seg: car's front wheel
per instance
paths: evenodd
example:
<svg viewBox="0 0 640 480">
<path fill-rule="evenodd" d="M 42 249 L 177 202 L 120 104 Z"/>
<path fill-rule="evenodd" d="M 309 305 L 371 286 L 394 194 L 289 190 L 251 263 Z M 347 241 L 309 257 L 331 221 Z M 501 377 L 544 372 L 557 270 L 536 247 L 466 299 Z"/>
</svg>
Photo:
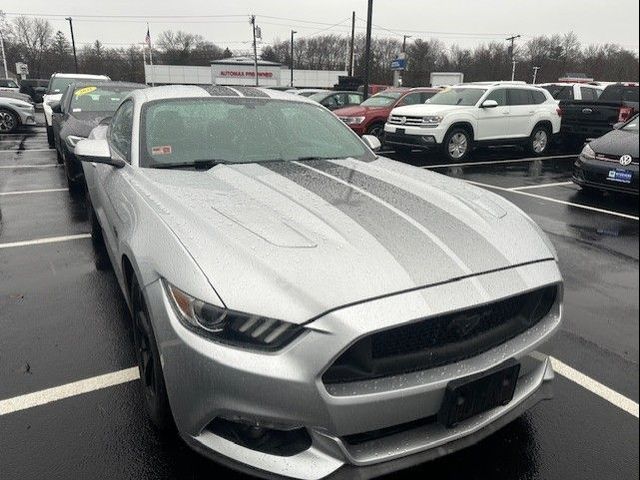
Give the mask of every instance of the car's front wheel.
<svg viewBox="0 0 640 480">
<path fill-rule="evenodd" d="M 134 342 L 140 375 L 140 384 L 146 410 L 151 420 L 158 430 L 163 431 L 169 430 L 174 426 L 168 399 L 160 357 L 144 296 L 135 275 L 131 282 L 130 295 L 132 309 L 133 329 Z"/>
<path fill-rule="evenodd" d="M 384 135 L 384 123 L 380 122 L 379 122 L 372 124 L 367 130 L 367 135 L 371 135 L 376 137 L 382 142 Z"/>
<path fill-rule="evenodd" d="M 468 131 L 463 128 L 453 128 L 446 135 L 443 143 L 444 149 L 444 154 L 450 162 L 462 162 L 467 158 L 471 150 L 472 144 L 472 139 Z"/>
<path fill-rule="evenodd" d="M 48 144 L 50 148 L 55 148 L 55 142 L 54 138 L 53 129 L 51 126 L 47 125 L 46 127 L 46 131 Z"/>
<path fill-rule="evenodd" d="M 4 109 L 0 109 L 0 133 L 10 133 L 14 132 L 17 128 L 19 124 L 18 118 L 16 114 L 10 110 Z"/>
<path fill-rule="evenodd" d="M 549 129 L 545 126 L 541 125 L 537 125 L 534 129 L 528 141 L 528 149 L 531 154 L 535 156 L 539 156 L 545 154 L 548 149 L 550 142 L 550 136 Z"/>
</svg>

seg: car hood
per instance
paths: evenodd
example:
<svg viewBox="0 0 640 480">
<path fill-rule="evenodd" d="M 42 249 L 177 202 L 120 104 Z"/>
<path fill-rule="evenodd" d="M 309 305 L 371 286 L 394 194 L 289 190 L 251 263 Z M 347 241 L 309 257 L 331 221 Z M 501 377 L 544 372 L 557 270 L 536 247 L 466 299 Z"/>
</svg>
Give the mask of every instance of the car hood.
<svg viewBox="0 0 640 480">
<path fill-rule="evenodd" d="M 393 115 L 421 116 L 428 115 L 441 115 L 461 110 L 462 109 L 468 109 L 471 107 L 465 106 L 437 105 L 425 104 L 416 104 L 396 108 L 392 110 Z"/>
<path fill-rule="evenodd" d="M 335 114 L 342 117 L 358 117 L 378 114 L 383 115 L 388 115 L 392 107 L 372 107 L 354 106 L 333 110 Z"/>
<path fill-rule="evenodd" d="M 590 146 L 596 153 L 600 154 L 621 156 L 626 155 L 631 155 L 634 159 L 638 159 L 639 153 L 639 136 L 637 132 L 633 132 L 621 130 L 614 130 L 601 137 L 590 142 Z"/>
<path fill-rule="evenodd" d="M 383 158 L 368 163 L 352 159 L 298 163 L 288 162 L 236 165 L 219 165 L 205 172 L 178 170 L 138 169 L 133 186 L 171 229 L 199 266 L 228 308 L 262 314 L 294 322 L 302 322 L 343 305 L 555 257 L 540 229 L 522 212 L 500 197 L 460 181 Z"/>
<path fill-rule="evenodd" d="M 91 132 L 103 119 L 112 115 L 110 112 L 75 112 L 65 120 L 61 127 L 60 133 L 61 137 L 65 137 L 69 135 L 73 135 L 83 137 L 88 137 Z"/>
</svg>

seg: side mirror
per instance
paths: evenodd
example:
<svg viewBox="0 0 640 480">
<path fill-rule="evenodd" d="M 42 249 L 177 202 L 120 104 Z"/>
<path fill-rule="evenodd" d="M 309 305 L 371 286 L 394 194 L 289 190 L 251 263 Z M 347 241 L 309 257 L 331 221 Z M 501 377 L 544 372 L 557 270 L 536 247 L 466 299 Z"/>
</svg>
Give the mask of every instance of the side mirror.
<svg viewBox="0 0 640 480">
<path fill-rule="evenodd" d="M 481 104 L 481 108 L 495 108 L 499 106 L 496 100 L 486 100 Z"/>
<path fill-rule="evenodd" d="M 363 135 L 362 139 L 365 143 L 373 152 L 379 151 L 382 145 L 381 142 L 376 136 L 370 135 Z"/>
<path fill-rule="evenodd" d="M 56 101 L 55 102 L 51 102 L 49 105 L 51 108 L 53 113 L 58 114 L 62 113 L 61 106 L 60 102 Z"/>
<path fill-rule="evenodd" d="M 81 161 L 85 162 L 100 163 L 110 165 L 117 168 L 122 168 L 127 163 L 120 159 L 112 158 L 109 146 L 108 141 L 103 139 L 84 139 L 77 143 L 75 150 L 75 154 Z"/>
<path fill-rule="evenodd" d="M 613 125 L 613 129 L 616 130 L 620 129 L 621 128 L 625 125 L 625 122 L 618 122 Z"/>
</svg>

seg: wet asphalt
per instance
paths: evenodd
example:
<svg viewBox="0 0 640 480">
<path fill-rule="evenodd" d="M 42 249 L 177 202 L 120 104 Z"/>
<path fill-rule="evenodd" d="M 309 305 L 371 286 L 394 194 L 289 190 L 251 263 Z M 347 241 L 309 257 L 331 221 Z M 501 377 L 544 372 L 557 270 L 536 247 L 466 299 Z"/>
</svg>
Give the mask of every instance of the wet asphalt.
<svg viewBox="0 0 640 480">
<path fill-rule="evenodd" d="M 447 163 L 436 156 L 415 152 L 402 158 L 391 151 L 387 156 L 441 173 L 479 183 L 518 205 L 540 225 L 557 248 L 565 281 L 565 321 L 561 332 L 542 350 L 637 403 L 639 399 L 638 258 L 638 199 L 615 195 L 587 196 L 569 181 L 574 157 L 557 146 L 550 159 L 532 160 L 516 148 L 477 150 L 465 166 L 439 166 Z M 0 249 L 0 400 L 131 367 L 134 359 L 129 318 L 113 273 L 95 270 L 90 239 L 79 239 L 58 243 Z M 159 436 L 147 423 L 136 382 L 131 382 L 0 416 L 0 479 L 183 479 L 246 478 L 197 455 L 172 436 Z M 386 478 L 565 480 L 638 479 L 638 419 L 570 380 L 557 375 L 554 400 L 540 404 L 519 419 L 473 447 Z M 44 129 L 38 126 L 15 135 L 0 137 L 0 168 L 0 185 L 0 244 L 90 232 L 82 200 L 74 200 L 65 190 L 7 195 L 1 193 L 65 188 L 64 171 L 56 165 L 54 151 L 48 150 Z"/>
</svg>

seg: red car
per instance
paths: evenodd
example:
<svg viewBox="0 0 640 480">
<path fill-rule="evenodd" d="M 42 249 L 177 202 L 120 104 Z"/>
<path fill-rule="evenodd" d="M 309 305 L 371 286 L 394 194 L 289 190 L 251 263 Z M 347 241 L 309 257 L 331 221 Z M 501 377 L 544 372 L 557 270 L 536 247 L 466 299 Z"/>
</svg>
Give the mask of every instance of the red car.
<svg viewBox="0 0 640 480">
<path fill-rule="evenodd" d="M 383 91 L 372 96 L 358 106 L 354 106 L 333 110 L 336 115 L 359 135 L 373 135 L 381 139 L 384 134 L 384 126 L 391 111 L 396 107 L 414 104 L 423 103 L 441 89 L 435 88 L 390 88 Z"/>
</svg>

